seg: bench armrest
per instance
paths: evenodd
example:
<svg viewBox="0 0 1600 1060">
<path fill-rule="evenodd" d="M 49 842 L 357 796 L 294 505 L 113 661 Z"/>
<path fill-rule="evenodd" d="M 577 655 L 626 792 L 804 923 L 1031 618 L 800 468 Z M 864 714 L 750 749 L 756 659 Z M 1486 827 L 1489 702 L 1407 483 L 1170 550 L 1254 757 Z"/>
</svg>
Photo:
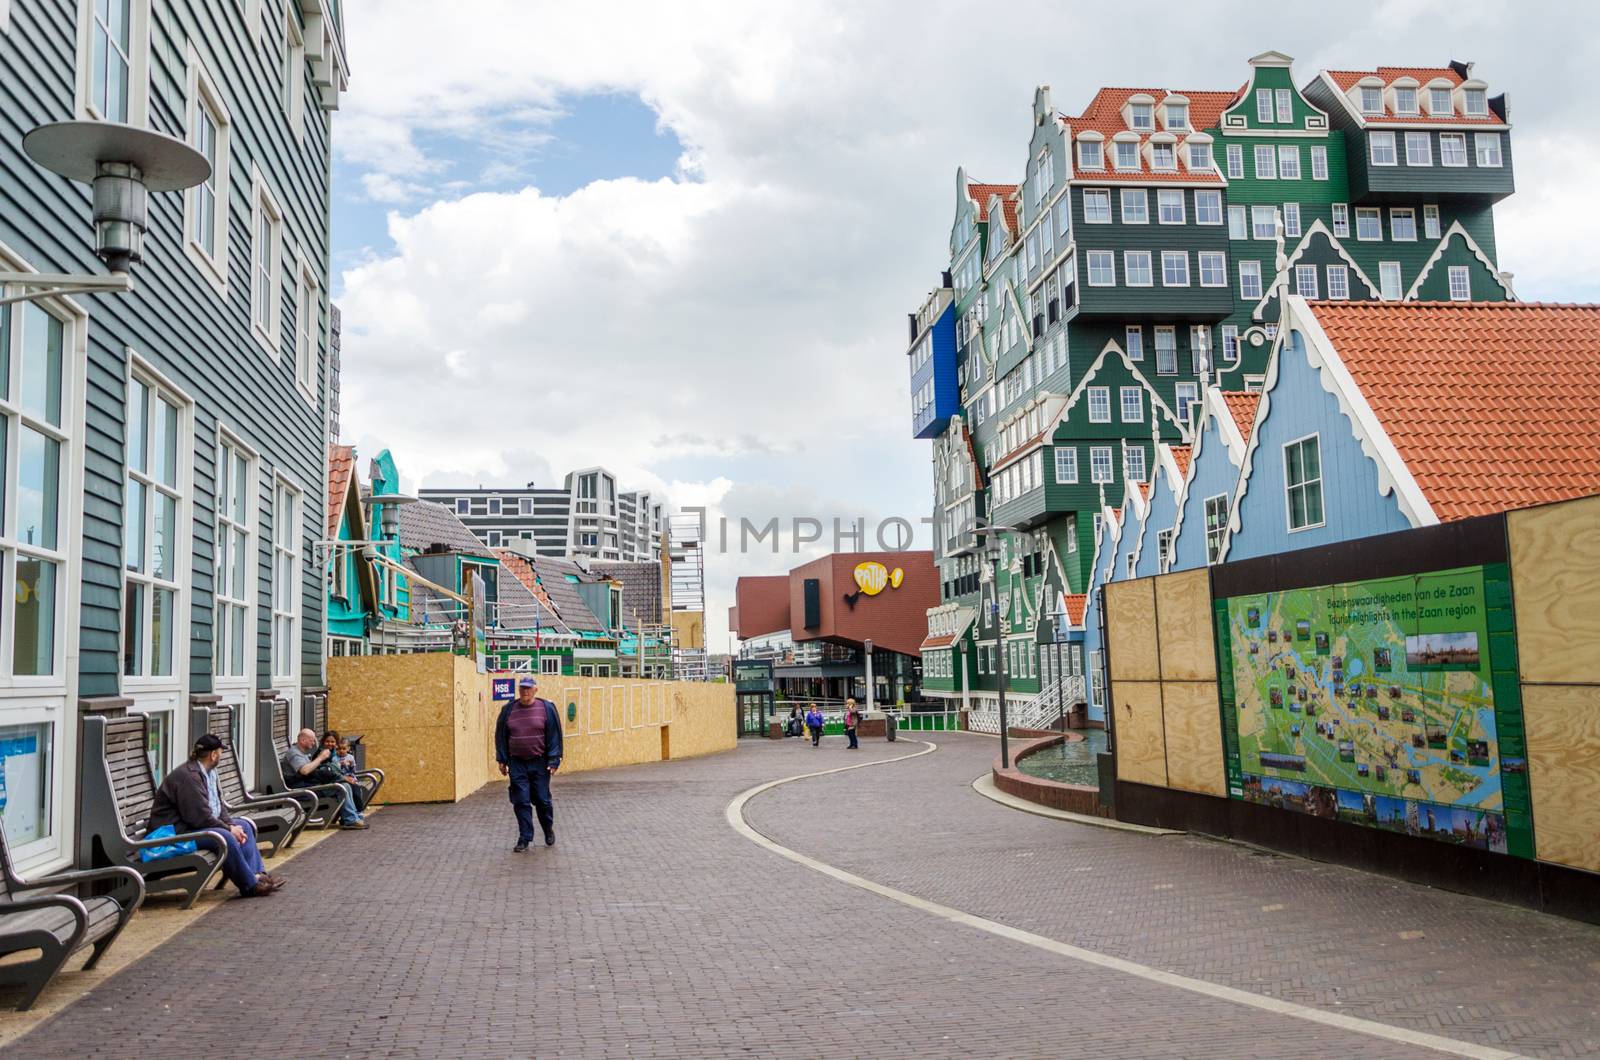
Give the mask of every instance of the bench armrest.
<svg viewBox="0 0 1600 1060">
<path fill-rule="evenodd" d="M 283 795 L 267 795 L 263 796 L 247 795 L 242 800 L 226 802 L 228 809 L 255 809 L 279 806 L 295 809 L 297 811 L 303 811 L 304 805 L 301 800 L 289 794 Z"/>
<path fill-rule="evenodd" d="M 190 840 L 216 845 L 219 856 L 226 857 L 227 851 L 227 842 L 210 829 L 196 832 L 182 833 L 157 839 L 127 839 L 128 844 L 136 849 L 151 848 L 170 845 Z"/>
<path fill-rule="evenodd" d="M 53 893 L 33 898 L 17 899 L 0 903 L 0 914 L 44 908 L 55 906 L 66 908 L 75 918 L 76 926 L 72 936 L 65 942 L 68 954 L 76 950 L 87 930 L 89 921 L 87 909 L 83 902 L 74 896 L 60 893 Z M 3 932 L 3 919 L 0 919 L 0 932 Z"/>
</svg>

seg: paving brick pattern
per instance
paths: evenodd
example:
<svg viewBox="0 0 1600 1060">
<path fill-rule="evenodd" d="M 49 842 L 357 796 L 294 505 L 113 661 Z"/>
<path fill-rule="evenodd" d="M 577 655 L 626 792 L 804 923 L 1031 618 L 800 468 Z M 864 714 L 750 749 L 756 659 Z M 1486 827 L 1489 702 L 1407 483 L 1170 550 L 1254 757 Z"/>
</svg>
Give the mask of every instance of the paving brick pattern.
<svg viewBox="0 0 1600 1060">
<path fill-rule="evenodd" d="M 557 778 L 558 847 L 513 856 L 514 822 L 499 786 L 455 806 L 388 807 L 368 832 L 335 837 L 287 865 L 288 890 L 263 901 L 230 901 L 15 1044 L 6 1057 L 194 1056 L 395 1057 L 939 1057 L 943 1056 L 1146 1057 L 1416 1056 L 1433 1054 L 1107 972 L 940 920 L 834 881 L 758 848 L 728 828 L 723 811 L 733 795 L 758 782 L 814 768 L 903 754 L 914 745 L 873 743 L 854 753 L 833 737 L 818 751 L 799 741 L 747 741 L 725 756 Z M 1343 1001 L 1366 1016 L 1557 1054 L 1592 1048 L 1593 997 L 1577 998 L 1580 963 L 1600 957 L 1592 930 L 1289 859 L 1258 858 L 1215 843 L 1128 836 L 1043 820 L 991 804 L 966 788 L 995 748 L 992 741 L 941 734 L 941 751 L 920 759 L 790 784 L 756 798 L 750 817 L 787 844 L 927 897 L 1085 945 L 1315 1004 Z M 1401 943 L 1393 928 L 1423 929 L 1426 939 Z"/>
</svg>

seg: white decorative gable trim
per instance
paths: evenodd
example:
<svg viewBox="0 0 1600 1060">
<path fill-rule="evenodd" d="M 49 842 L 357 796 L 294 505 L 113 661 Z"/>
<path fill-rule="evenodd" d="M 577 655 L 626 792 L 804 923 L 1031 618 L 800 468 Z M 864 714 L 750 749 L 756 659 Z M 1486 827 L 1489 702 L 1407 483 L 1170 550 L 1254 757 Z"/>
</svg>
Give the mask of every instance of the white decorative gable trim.
<svg viewBox="0 0 1600 1060">
<path fill-rule="evenodd" d="M 1501 287 L 1509 300 L 1516 301 L 1517 297 L 1507 276 L 1499 271 L 1458 220 L 1452 222 L 1419 272 L 1404 300 L 1411 301 L 1416 299 L 1422 285 L 1432 270 L 1442 258 L 1452 237 L 1459 235 L 1467 247 Z"/>
<path fill-rule="evenodd" d="M 1324 235 L 1342 260 L 1368 290 L 1372 299 L 1377 300 L 1381 295 L 1380 289 L 1348 253 L 1341 242 L 1323 223 L 1319 217 L 1305 232 L 1294 251 L 1284 262 L 1282 267 L 1252 312 L 1252 319 L 1262 320 L 1267 302 L 1282 290 L 1294 290 L 1289 278 L 1298 261 L 1308 249 L 1312 236 L 1318 233 Z"/>
<path fill-rule="evenodd" d="M 1081 378 L 1060 410 L 1056 426 L 1064 422 L 1107 359 L 1114 353 L 1149 394 L 1152 409 L 1159 408 L 1173 425 L 1177 427 L 1185 441 L 1190 440 L 1187 426 L 1180 422 L 1173 409 L 1164 401 L 1139 368 L 1130 360 L 1117 342 L 1111 338 Z"/>
</svg>

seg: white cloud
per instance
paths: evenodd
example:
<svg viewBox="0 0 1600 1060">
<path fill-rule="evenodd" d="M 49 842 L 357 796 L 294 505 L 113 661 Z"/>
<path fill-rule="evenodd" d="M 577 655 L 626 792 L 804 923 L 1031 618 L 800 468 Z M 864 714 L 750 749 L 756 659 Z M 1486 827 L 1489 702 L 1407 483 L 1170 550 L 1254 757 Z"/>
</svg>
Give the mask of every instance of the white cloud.
<svg viewBox="0 0 1600 1060">
<path fill-rule="evenodd" d="M 1591 9 L 1550 8 L 1563 24 L 1564 51 L 1547 48 L 1538 11 L 1473 2 L 1390 0 L 1370 23 L 1330 23 L 1322 12 L 1244 4 L 1124 5 L 1109 19 L 1103 6 L 1043 4 L 996 19 L 968 5 L 815 3 L 800 18 L 786 5 L 487 2 L 441 5 L 425 0 L 349 0 L 351 91 L 335 124 L 335 149 L 360 171 L 367 196 L 401 204 L 431 182 L 442 199 L 390 219 L 394 248 L 345 272 L 344 423 L 363 446 L 392 445 L 406 475 L 438 483 L 549 481 L 569 468 L 605 463 L 632 485 L 670 489 L 678 505 L 699 497 L 760 522 L 770 515 L 921 515 L 929 504 L 927 447 L 909 438 L 904 323 L 943 268 L 957 163 L 986 181 L 1020 177 L 1034 84 L 1051 83 L 1056 106 L 1073 112 L 1102 84 L 1233 89 L 1245 78 L 1247 55 L 1270 47 L 1296 54 L 1302 79 L 1318 68 L 1473 59 L 1495 90 L 1513 90 L 1518 195 L 1496 210 L 1502 257 L 1525 297 L 1564 296 L 1591 240 L 1578 241 L 1594 147 L 1570 145 L 1588 120 L 1578 92 L 1598 57 Z M 600 180 L 559 198 L 536 190 L 473 194 L 438 145 L 463 136 L 502 152 L 528 149 L 574 96 L 597 91 L 637 93 L 685 148 L 676 180 Z M 708 628 L 718 645 L 731 573 L 787 570 L 794 556 L 713 559 Z M 1149 48 L 1152 20 L 1184 49 Z M 502 181 L 512 170 L 491 160 L 479 178 Z"/>
</svg>

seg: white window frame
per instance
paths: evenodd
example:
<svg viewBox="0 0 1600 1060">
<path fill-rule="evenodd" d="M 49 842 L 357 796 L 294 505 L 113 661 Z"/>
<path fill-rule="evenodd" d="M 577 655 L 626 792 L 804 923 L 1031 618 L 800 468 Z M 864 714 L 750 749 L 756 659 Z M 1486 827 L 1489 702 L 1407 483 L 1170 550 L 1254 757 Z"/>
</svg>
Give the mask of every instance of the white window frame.
<svg viewBox="0 0 1600 1060">
<path fill-rule="evenodd" d="M 1153 287 L 1153 265 L 1151 252 L 1147 250 L 1126 250 L 1124 254 L 1124 285 L 1132 287 Z M 1136 263 L 1142 261 L 1142 280 L 1136 279 L 1140 273 L 1136 271 Z"/>
<path fill-rule="evenodd" d="M 213 492 L 214 549 L 218 533 L 226 533 L 224 552 L 228 561 L 228 572 L 213 579 L 213 673 L 217 686 L 248 690 L 257 671 L 259 651 L 256 614 L 259 580 L 259 454 L 228 429 L 218 426 L 216 450 L 219 483 L 223 478 L 222 463 L 227 460 L 227 493 L 219 497 Z M 238 458 L 243 457 L 245 477 L 243 523 L 233 507 Z M 235 621 L 242 622 L 242 654 L 237 673 L 231 657 L 231 635 Z M 234 561 L 237 534 L 243 534 L 245 559 L 242 573 L 237 570 Z M 213 572 L 219 570 L 218 555 L 213 552 Z M 231 584 L 236 576 L 243 577 L 243 586 Z"/>
<path fill-rule="evenodd" d="M 1275 123 L 1275 108 L 1271 89 L 1263 88 L 1257 88 L 1256 95 L 1257 122 L 1265 124 Z"/>
<path fill-rule="evenodd" d="M 1168 142 L 1152 142 L 1150 145 L 1151 169 L 1160 172 L 1175 172 L 1178 168 L 1178 161 L 1176 144 Z"/>
<path fill-rule="evenodd" d="M 1423 237 L 1429 239 L 1438 239 L 1441 235 L 1441 223 L 1440 210 L 1438 204 L 1423 204 Z"/>
<path fill-rule="evenodd" d="M 1280 88 L 1275 90 L 1277 124 L 1293 124 L 1293 95 L 1290 89 Z"/>
<path fill-rule="evenodd" d="M 1350 223 L 1349 207 L 1347 203 L 1332 203 L 1331 208 L 1331 214 L 1334 236 L 1338 238 L 1349 238 L 1351 230 Z"/>
<path fill-rule="evenodd" d="M 1389 212 L 1390 238 L 1394 241 L 1417 241 L 1417 222 L 1415 209 L 1410 207 L 1391 207 Z M 1402 235 L 1402 228 L 1396 221 L 1403 221 L 1409 223 L 1410 235 Z"/>
<path fill-rule="evenodd" d="M 1252 302 L 1259 301 L 1264 292 L 1261 269 L 1261 262 L 1257 260 L 1242 260 L 1238 262 L 1239 274 L 1239 298 Z"/>
<path fill-rule="evenodd" d="M 1447 87 L 1431 87 L 1427 89 L 1429 104 L 1429 117 L 1450 117 L 1454 115 L 1454 108 L 1451 89 Z M 1443 106 L 1439 105 L 1442 92 Z"/>
<path fill-rule="evenodd" d="M 1055 480 L 1057 485 L 1077 485 L 1078 479 L 1077 449 L 1074 445 L 1053 449 L 1053 461 Z"/>
<path fill-rule="evenodd" d="M 1241 240 L 1250 238 L 1250 220 L 1246 206 L 1231 204 L 1227 207 L 1229 238 Z"/>
<path fill-rule="evenodd" d="M 1470 270 L 1468 266 L 1449 266 L 1447 271 L 1449 301 L 1471 301 Z"/>
<path fill-rule="evenodd" d="M 1143 388 L 1137 385 L 1119 387 L 1119 405 L 1120 423 L 1144 423 L 1144 411 Z"/>
<path fill-rule="evenodd" d="M 271 583 L 272 617 L 270 631 L 270 670 L 275 687 L 281 691 L 288 688 L 298 689 L 303 669 L 301 636 L 304 605 L 304 556 L 305 494 L 293 480 L 280 472 L 274 478 Z M 290 509 L 289 518 L 285 519 L 285 508 Z"/>
<path fill-rule="evenodd" d="M 1254 149 L 1254 177 L 1258 180 L 1277 180 L 1276 151 L 1272 145 L 1256 145 Z"/>
<path fill-rule="evenodd" d="M 1078 169 L 1102 170 L 1105 168 L 1104 161 L 1104 144 L 1103 140 L 1079 140 L 1077 144 L 1078 150 Z"/>
<path fill-rule="evenodd" d="M 1163 250 L 1162 255 L 1163 276 L 1162 287 L 1191 287 L 1190 266 L 1188 251 L 1181 251 Z M 1181 277 L 1178 276 L 1178 269 L 1174 267 L 1181 262 Z"/>
<path fill-rule="evenodd" d="M 1192 172 L 1211 172 L 1214 168 L 1214 161 L 1211 144 L 1207 142 L 1187 142 L 1187 167 Z"/>
<path fill-rule="evenodd" d="M 1478 168 L 1503 168 L 1503 147 L 1500 134 L 1496 132 L 1479 132 L 1474 134 L 1474 159 Z M 1485 161 L 1485 145 L 1492 146 L 1492 161 Z"/>
<path fill-rule="evenodd" d="M 1219 562 L 1227 530 L 1230 503 L 1228 494 L 1222 493 L 1205 498 L 1203 502 L 1203 527 L 1205 534 L 1206 561 L 1208 566 Z M 1221 512 L 1216 512 L 1219 501 Z"/>
<path fill-rule="evenodd" d="M 1380 115 L 1384 114 L 1383 93 L 1381 86 L 1365 85 L 1359 87 L 1358 94 L 1359 98 L 1358 103 L 1359 108 L 1364 115 Z M 1374 99 L 1377 105 L 1371 104 Z"/>
<path fill-rule="evenodd" d="M 257 170 L 252 167 L 252 198 L 250 254 L 250 319 L 251 333 L 275 361 L 279 356 L 282 316 L 281 296 L 284 241 L 284 212 Z M 264 221 L 268 225 L 269 261 L 264 276 L 260 256 Z M 260 321 L 264 310 L 267 322 L 265 328 Z"/>
<path fill-rule="evenodd" d="M 1285 487 L 1285 518 L 1288 532 L 1292 533 L 1316 529 L 1326 524 L 1326 497 L 1323 488 L 1323 462 L 1320 450 L 1320 432 L 1314 432 L 1286 442 L 1282 448 L 1283 467 Z M 1301 446 L 1308 441 L 1315 443 L 1318 466 L 1317 476 L 1296 484 L 1289 483 L 1289 451 L 1296 446 Z M 1293 520 L 1292 492 L 1297 489 L 1310 493 L 1314 486 L 1318 498 L 1321 517 L 1318 521 L 1295 527 Z"/>
<path fill-rule="evenodd" d="M 1407 167 L 1431 167 L 1433 163 L 1432 140 L 1431 134 L 1425 130 L 1417 131 L 1406 131 L 1404 141 Z"/>
<path fill-rule="evenodd" d="M 1440 134 L 1440 162 L 1441 166 L 1452 168 L 1464 168 L 1468 166 L 1471 155 L 1468 150 L 1466 133 L 1447 132 Z M 1452 152 L 1447 149 L 1447 145 L 1459 148 L 1459 154 L 1454 156 L 1458 160 L 1452 160 Z"/>
<path fill-rule="evenodd" d="M 1136 131 L 1153 131 L 1155 126 L 1155 103 L 1130 103 L 1128 122 L 1130 128 Z"/>
<path fill-rule="evenodd" d="M 1236 365 L 1240 359 L 1241 353 L 1238 324 L 1223 324 L 1220 329 L 1222 346 L 1221 354 L 1223 361 L 1230 365 Z"/>
<path fill-rule="evenodd" d="M 1285 238 L 1292 238 L 1298 237 L 1302 234 L 1299 202 L 1285 202 L 1282 207 L 1282 216 Z"/>
<path fill-rule="evenodd" d="M 1199 404 L 1199 382 L 1177 382 L 1175 386 L 1175 401 L 1179 420 L 1185 427 L 1193 428 L 1192 415 Z"/>
<path fill-rule="evenodd" d="M 1143 444 L 1123 439 L 1122 445 L 1124 482 L 1146 482 L 1148 474 L 1148 463 Z M 1136 470 L 1132 458 L 1136 454 L 1138 458 Z"/>
<path fill-rule="evenodd" d="M 1244 179 L 1243 145 L 1237 144 L 1227 144 L 1226 152 L 1227 175 L 1229 179 Z"/>
<path fill-rule="evenodd" d="M 201 115 L 205 115 L 215 128 L 214 152 L 217 161 L 207 182 L 184 192 L 183 244 L 187 255 L 219 297 L 226 298 L 230 236 L 230 172 L 232 120 L 215 84 L 191 41 L 187 48 L 187 141 L 190 146 L 199 149 L 196 139 Z M 208 191 L 213 195 L 212 238 L 216 253 L 208 252 L 197 237 L 196 226 L 201 196 Z"/>
<path fill-rule="evenodd" d="M 1112 422 L 1110 391 L 1109 386 L 1092 386 L 1087 389 L 1086 396 L 1088 407 L 1089 422 L 1096 424 L 1108 424 Z"/>
<path fill-rule="evenodd" d="M 1139 143 L 1135 140 L 1115 140 L 1113 144 L 1113 167 L 1119 171 L 1136 171 L 1140 168 L 1139 153 Z"/>
<path fill-rule="evenodd" d="M 1310 147 L 1311 171 L 1313 180 L 1329 180 L 1327 147 L 1322 145 L 1314 145 Z"/>
<path fill-rule="evenodd" d="M 1115 479 L 1114 450 L 1112 446 L 1092 446 L 1090 450 L 1091 460 L 1091 483 L 1097 485 L 1113 483 Z M 1104 470 L 1103 476 L 1101 472 L 1102 466 Z"/>
<path fill-rule="evenodd" d="M 1142 362 L 1144 358 L 1143 325 L 1126 325 L 1124 331 L 1124 350 L 1130 361 Z"/>
<path fill-rule="evenodd" d="M 1373 130 L 1368 132 L 1369 154 L 1369 164 L 1382 167 L 1392 167 L 1398 164 L 1397 146 L 1394 132 L 1390 130 Z M 1380 147 L 1386 145 L 1387 161 L 1381 156 Z"/>
<path fill-rule="evenodd" d="M 297 4 L 284 4 L 284 42 L 281 101 L 292 136 L 296 142 L 303 142 L 305 125 L 304 88 L 307 75 L 306 50 L 303 34 L 297 20 Z"/>
<path fill-rule="evenodd" d="M 1158 212 L 1157 219 L 1159 224 L 1168 225 L 1181 225 L 1187 223 L 1187 209 L 1183 189 L 1158 189 Z M 1167 218 L 1168 208 L 1175 203 L 1176 211 L 1173 219 Z"/>
<path fill-rule="evenodd" d="M 1288 180 L 1296 180 L 1301 179 L 1302 172 L 1300 162 L 1299 147 L 1295 145 L 1279 145 L 1278 150 L 1278 169 L 1279 179 Z"/>
<path fill-rule="evenodd" d="M 1083 192 L 1083 206 L 1084 224 L 1112 224 L 1111 199 L 1111 191 L 1107 188 L 1085 188 Z M 1091 201 L 1104 204 L 1103 217 L 1098 209 L 1091 214 L 1090 205 Z"/>
<path fill-rule="evenodd" d="M 1224 288 L 1228 286 L 1228 275 L 1226 254 L 1219 251 L 1199 251 L 1198 256 L 1198 277 L 1200 287 L 1217 287 Z M 1212 273 L 1214 278 L 1210 280 L 1206 279 L 1208 272 Z M 1211 264 L 1208 270 L 1208 260 Z"/>
<path fill-rule="evenodd" d="M 1197 224 L 1219 226 L 1225 222 L 1225 215 L 1222 194 L 1219 190 L 1209 190 L 1201 189 L 1195 191 L 1195 216 Z M 1201 204 L 1206 203 L 1213 205 L 1215 211 L 1209 211 Z M 1205 216 L 1207 212 L 1214 212 L 1214 220 L 1207 220 Z"/>
<path fill-rule="evenodd" d="M 1403 298 L 1404 289 L 1402 279 L 1401 267 L 1399 261 L 1383 261 L 1379 263 L 1380 285 L 1380 299 L 1388 301 L 1397 301 Z M 1388 279 L 1392 274 L 1394 282 L 1391 288 Z"/>
<path fill-rule="evenodd" d="M 1119 204 L 1119 214 L 1122 224 L 1149 224 L 1148 197 L 1146 190 L 1142 188 L 1125 189 L 1120 189 Z M 1136 208 L 1130 211 L 1130 204 L 1134 204 Z"/>
<path fill-rule="evenodd" d="M 1256 204 L 1251 206 L 1251 238 L 1255 240 L 1277 240 L 1277 215 L 1276 208 L 1271 205 Z"/>
<path fill-rule="evenodd" d="M 129 0 L 128 95 L 126 116 L 102 114 L 94 104 L 92 63 L 96 8 L 95 0 L 78 0 L 78 11 L 74 111 L 79 120 L 115 121 L 141 127 L 149 126 L 149 108 L 150 0 Z"/>
<path fill-rule="evenodd" d="M 1318 299 L 1320 291 L 1318 270 L 1316 265 L 1295 265 L 1295 293 L 1302 297 L 1313 300 Z"/>
<path fill-rule="evenodd" d="M 1468 88 L 1463 90 L 1463 115 L 1477 117 L 1486 117 L 1489 113 L 1487 98 L 1487 90 L 1482 88 Z"/>
<path fill-rule="evenodd" d="M 1112 287 L 1116 286 L 1115 273 L 1115 255 L 1113 251 L 1107 250 L 1087 250 L 1085 254 L 1086 282 L 1089 287 Z M 1107 266 L 1106 270 L 1110 275 L 1109 279 L 1097 281 L 1095 277 L 1096 273 L 1095 263 L 1097 259 L 1103 259 Z"/>
<path fill-rule="evenodd" d="M 1177 356 L 1176 327 L 1172 325 L 1157 325 L 1154 329 L 1154 345 L 1157 375 L 1177 375 Z"/>
<path fill-rule="evenodd" d="M 296 387 L 307 402 L 316 406 L 316 387 L 319 373 L 320 295 L 316 275 L 302 253 L 297 258 L 294 350 Z"/>
<path fill-rule="evenodd" d="M 123 468 L 124 480 L 133 479 L 141 484 L 146 498 L 142 535 L 145 548 L 140 571 L 129 570 L 125 554 L 122 566 L 123 623 L 127 615 L 126 594 L 130 581 L 145 586 L 140 618 L 140 664 L 136 673 L 128 673 L 124 655 L 127 630 L 122 628 L 123 644 L 118 654 L 123 689 L 180 689 L 186 679 L 192 583 L 194 412 L 193 400 L 139 355 L 129 351 L 126 380 L 129 423 L 136 382 L 147 388 L 145 395 L 153 411 L 158 411 L 163 400 L 178 410 L 175 427 L 176 465 L 173 485 L 160 482 L 154 473 L 153 418 L 148 421 L 145 442 L 151 453 L 144 469 L 135 468 L 125 444 Z M 154 620 L 154 595 L 157 590 L 172 591 L 171 635 L 173 648 L 170 674 L 156 675 L 152 664 Z M 156 495 L 167 496 L 175 501 L 173 525 L 169 530 L 173 577 L 161 578 L 153 571 Z M 124 490 L 124 519 L 129 496 Z"/>
<path fill-rule="evenodd" d="M 1420 116 L 1420 89 L 1415 86 L 1398 86 L 1394 86 L 1395 111 L 1396 115 L 1406 117 Z M 1410 105 L 1405 105 L 1402 101 L 1404 93 L 1409 93 Z"/>
<path fill-rule="evenodd" d="M 1355 233 L 1357 241 L 1382 241 L 1382 215 L 1381 208 L 1375 207 L 1356 207 L 1355 212 Z M 1367 235 L 1363 234 L 1362 219 L 1371 220 L 1376 226 L 1376 234 Z"/>
<path fill-rule="evenodd" d="M 1326 267 L 1327 277 L 1327 299 L 1332 300 L 1347 300 L 1349 296 L 1349 284 L 1348 267 L 1341 264 L 1331 264 Z"/>
</svg>

